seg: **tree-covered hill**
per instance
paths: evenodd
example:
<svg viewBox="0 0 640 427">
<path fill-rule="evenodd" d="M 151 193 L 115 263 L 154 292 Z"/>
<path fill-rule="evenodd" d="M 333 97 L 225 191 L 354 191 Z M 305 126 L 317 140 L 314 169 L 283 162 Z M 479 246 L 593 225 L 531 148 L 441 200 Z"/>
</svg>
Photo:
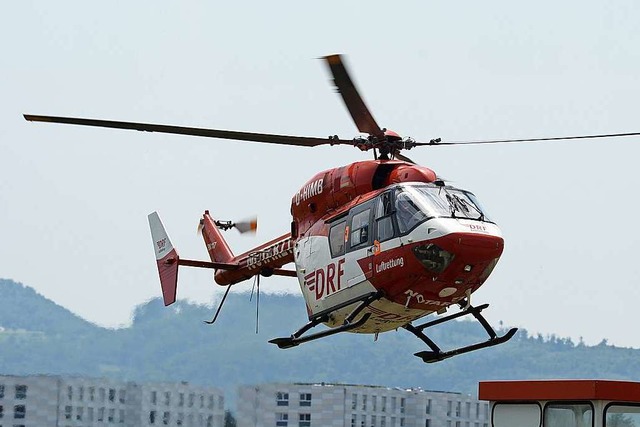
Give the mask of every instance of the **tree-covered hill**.
<svg viewBox="0 0 640 427">
<path fill-rule="evenodd" d="M 237 385 L 280 381 L 353 383 L 408 387 L 475 393 L 478 381 L 492 379 L 561 378 L 600 378 L 640 380 L 640 350 L 619 348 L 602 343 L 595 346 L 576 345 L 571 340 L 555 337 L 530 336 L 522 329 L 509 343 L 456 357 L 436 364 L 425 364 L 413 354 L 425 346 L 404 330 L 382 334 L 376 343 L 371 335 L 341 334 L 282 351 L 267 341 L 271 338 L 288 335 L 307 320 L 302 297 L 287 295 L 262 295 L 260 301 L 259 334 L 255 333 L 255 299 L 251 303 L 247 294 L 230 295 L 216 324 L 212 326 L 204 324 L 213 314 L 212 308 L 180 302 L 166 309 L 159 298 L 137 307 L 131 327 L 113 330 L 98 327 L 81 319 L 26 287 L 9 280 L 0 280 L 0 325 L 5 328 L 0 334 L 0 374 L 26 374 L 41 373 L 101 376 L 143 381 L 163 381 L 178 380 L 221 387 L 231 396 Z M 478 324 L 467 321 L 456 321 L 438 328 L 430 335 L 445 348 L 482 340 L 486 337 Z"/>
</svg>

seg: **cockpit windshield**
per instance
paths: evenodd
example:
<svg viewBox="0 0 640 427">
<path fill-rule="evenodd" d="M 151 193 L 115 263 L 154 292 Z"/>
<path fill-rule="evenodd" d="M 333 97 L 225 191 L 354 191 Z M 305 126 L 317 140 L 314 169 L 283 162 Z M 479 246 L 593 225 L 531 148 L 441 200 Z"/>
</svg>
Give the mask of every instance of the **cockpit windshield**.
<svg viewBox="0 0 640 427">
<path fill-rule="evenodd" d="M 472 193 L 448 186 L 426 185 L 402 186 L 396 193 L 396 211 L 401 234 L 410 229 L 416 224 L 428 218 L 437 217 L 444 217 L 468 219 L 491 222 Z"/>
</svg>

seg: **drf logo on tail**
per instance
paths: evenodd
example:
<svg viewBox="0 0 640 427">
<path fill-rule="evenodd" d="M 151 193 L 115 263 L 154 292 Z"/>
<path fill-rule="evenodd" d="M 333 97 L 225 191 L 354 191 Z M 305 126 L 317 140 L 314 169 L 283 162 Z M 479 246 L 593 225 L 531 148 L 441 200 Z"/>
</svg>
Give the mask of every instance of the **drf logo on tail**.
<svg viewBox="0 0 640 427">
<path fill-rule="evenodd" d="M 330 295 L 340 290 L 342 283 L 342 277 L 344 274 L 344 267 L 345 259 L 343 258 L 334 263 L 330 263 L 326 267 L 318 269 L 304 276 L 304 286 L 311 292 L 315 292 L 315 298 L 318 300 Z"/>
</svg>

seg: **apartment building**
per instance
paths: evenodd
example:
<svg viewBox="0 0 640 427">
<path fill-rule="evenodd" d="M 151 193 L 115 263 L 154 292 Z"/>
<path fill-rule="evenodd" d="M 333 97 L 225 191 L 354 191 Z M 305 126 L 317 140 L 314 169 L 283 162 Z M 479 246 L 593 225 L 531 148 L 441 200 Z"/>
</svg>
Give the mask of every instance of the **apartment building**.
<svg viewBox="0 0 640 427">
<path fill-rule="evenodd" d="M 240 387 L 238 391 L 238 405 L 236 415 L 238 427 L 318 427 L 322 426 L 337 427 L 487 427 L 489 422 L 488 403 L 460 393 L 360 385 L 328 384 L 299 384 L 268 384 Z"/>
<path fill-rule="evenodd" d="M 132 427 L 147 426 L 222 427 L 224 422 L 224 396 L 222 390 L 215 388 L 194 386 L 185 382 L 173 383 L 145 383 L 127 382 L 101 378 L 38 375 L 22 376 L 0 375 L 0 427 L 41 427 L 45 426 L 74 427 L 113 426 Z"/>
</svg>

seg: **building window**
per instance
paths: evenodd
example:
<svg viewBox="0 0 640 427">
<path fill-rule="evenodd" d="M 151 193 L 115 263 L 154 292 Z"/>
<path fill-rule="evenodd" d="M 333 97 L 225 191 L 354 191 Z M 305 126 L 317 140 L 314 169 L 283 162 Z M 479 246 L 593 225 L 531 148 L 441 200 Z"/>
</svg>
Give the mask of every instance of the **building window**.
<svg viewBox="0 0 640 427">
<path fill-rule="evenodd" d="M 289 397 L 288 393 L 284 392 L 277 392 L 276 399 L 277 406 L 288 406 L 289 404 Z"/>
<path fill-rule="evenodd" d="M 310 393 L 301 393 L 300 396 L 300 406 L 311 406 L 312 394 Z"/>
<path fill-rule="evenodd" d="M 67 397 L 69 401 L 72 401 L 73 399 L 73 388 L 72 386 L 68 386 L 67 389 Z"/>
<path fill-rule="evenodd" d="M 224 397 L 222 396 L 218 396 L 218 408 L 219 410 L 223 410 L 224 408 Z"/>
<path fill-rule="evenodd" d="M 405 398 L 401 398 L 400 401 L 400 411 L 401 413 L 405 413 L 405 408 L 406 400 Z"/>
<path fill-rule="evenodd" d="M 65 419 L 70 420 L 72 417 L 72 406 L 65 406 Z"/>
<path fill-rule="evenodd" d="M 360 426 L 362 427 L 366 427 L 366 415 L 361 415 L 361 419 Z"/>
<path fill-rule="evenodd" d="M 470 418 L 471 416 L 471 402 L 466 402 L 465 407 L 465 416 L 466 418 Z"/>
<path fill-rule="evenodd" d="M 14 408 L 14 418 L 17 419 L 24 419 L 26 414 L 26 409 L 25 405 L 15 405 Z"/>
<path fill-rule="evenodd" d="M 367 407 L 367 395 L 363 395 L 362 398 L 362 410 L 365 411 L 366 411 Z"/>
<path fill-rule="evenodd" d="M 311 425 L 311 414 L 309 413 L 305 414 L 299 414 L 299 427 L 310 427 Z"/>
<path fill-rule="evenodd" d="M 447 401 L 447 416 L 451 416 L 452 412 L 453 405 L 452 401 Z"/>
<path fill-rule="evenodd" d="M 151 410 L 149 414 L 149 424 L 155 424 L 156 418 L 156 412 L 155 410 Z"/>
<path fill-rule="evenodd" d="M 352 395 L 352 404 L 351 406 L 352 410 L 358 409 L 357 408 L 357 395 L 358 394 L 354 393 Z"/>
<path fill-rule="evenodd" d="M 119 402 L 121 403 L 125 403 L 126 397 L 126 390 L 124 389 L 120 389 L 118 395 L 119 393 Z"/>
<path fill-rule="evenodd" d="M 405 425 L 405 419 L 406 418 L 402 417 L 400 419 L 400 427 L 404 427 Z"/>
<path fill-rule="evenodd" d="M 432 402 L 431 399 L 428 399 L 426 403 L 426 408 L 425 413 L 427 414 L 431 414 L 431 406 Z"/>
<path fill-rule="evenodd" d="M 380 427 L 386 427 L 386 416 L 382 416 L 380 420 Z"/>
<path fill-rule="evenodd" d="M 109 400 L 110 402 L 114 402 L 115 401 L 115 397 L 116 393 L 115 389 L 111 388 L 109 390 Z"/>
<path fill-rule="evenodd" d="M 89 407 L 87 417 L 88 415 L 88 421 L 92 422 L 93 420 L 94 422 L 94 409 L 93 407 Z"/>
<path fill-rule="evenodd" d="M 425 421 L 425 427 L 431 427 L 431 420 L 427 418 Z"/>
<path fill-rule="evenodd" d="M 77 407 L 76 410 L 76 420 L 81 421 L 82 421 L 83 417 L 83 407 Z"/>
<path fill-rule="evenodd" d="M 288 414 L 286 413 L 276 413 L 276 426 L 279 427 L 287 427 L 288 425 Z"/>
<path fill-rule="evenodd" d="M 82 401 L 84 400 L 84 387 L 80 386 L 82 387 L 79 387 L 79 400 Z"/>
<path fill-rule="evenodd" d="M 184 422 L 184 413 L 180 412 L 177 417 L 176 423 L 178 426 L 182 426 Z"/>
<path fill-rule="evenodd" d="M 25 385 L 16 385 L 15 388 L 15 398 L 18 399 L 26 399 L 27 395 L 27 386 Z"/>
<path fill-rule="evenodd" d="M 352 414 L 351 419 L 351 427 L 356 427 L 357 419 L 356 420 L 357 415 L 356 414 Z"/>
<path fill-rule="evenodd" d="M 104 421 L 105 409 L 104 407 L 100 407 L 98 410 L 98 421 L 100 422 Z"/>
<path fill-rule="evenodd" d="M 194 393 L 190 393 L 192 394 L 189 394 L 188 402 L 188 406 L 191 407 L 193 407 L 195 398 L 195 394 Z"/>
<path fill-rule="evenodd" d="M 214 409 L 214 397 L 213 395 L 209 395 L 208 402 L 208 409 Z"/>
<path fill-rule="evenodd" d="M 377 396 L 373 395 L 375 396 L 372 396 L 372 409 L 374 412 L 377 411 Z"/>
<path fill-rule="evenodd" d="M 4 384 L 0 384 L 0 398 L 4 398 L 5 391 L 5 387 Z"/>
<path fill-rule="evenodd" d="M 204 408 L 204 395 L 200 395 L 200 407 L 201 409 Z"/>
<path fill-rule="evenodd" d="M 206 426 L 209 427 L 213 427 L 213 415 L 209 415 L 207 418 L 207 422 Z"/>
<path fill-rule="evenodd" d="M 100 402 L 104 402 L 105 400 L 105 389 L 101 387 L 100 389 L 99 387 L 99 400 Z"/>
<path fill-rule="evenodd" d="M 150 398 L 151 400 L 151 404 L 156 405 L 157 403 L 157 392 L 152 390 Z"/>
<path fill-rule="evenodd" d="M 89 399 L 90 401 L 94 401 L 95 399 L 95 387 L 90 387 L 89 390 Z"/>
<path fill-rule="evenodd" d="M 396 397 L 394 396 L 395 397 L 391 397 L 391 413 L 395 413 L 396 411 Z M 394 427 L 393 425 L 392 427 Z"/>
<path fill-rule="evenodd" d="M 455 415 L 456 417 L 460 417 L 461 415 L 461 403 L 459 400 L 456 404 L 456 408 Z"/>
<path fill-rule="evenodd" d="M 162 419 L 163 425 L 169 425 L 170 421 L 170 412 L 166 411 L 163 414 L 163 421 Z"/>
<path fill-rule="evenodd" d="M 376 423 L 377 419 L 376 415 L 371 415 L 371 422 L 370 427 L 376 427 Z M 375 396 L 374 397 L 375 399 Z"/>
<path fill-rule="evenodd" d="M 396 417 L 391 417 L 390 427 L 396 427 Z"/>
<path fill-rule="evenodd" d="M 108 421 L 109 423 L 113 423 L 115 419 L 115 410 L 114 408 L 110 408 L 108 412 Z"/>
<path fill-rule="evenodd" d="M 182 407 L 183 406 L 184 406 L 185 399 L 184 398 L 184 393 L 179 393 L 179 399 L 178 406 Z"/>
<path fill-rule="evenodd" d="M 118 422 L 120 423 L 124 423 L 125 421 L 125 413 L 124 409 L 120 409 L 119 412 L 119 417 Z"/>
<path fill-rule="evenodd" d="M 382 412 L 386 412 L 386 402 L 387 398 L 386 396 L 382 396 L 381 405 L 381 410 Z M 384 420 L 384 417 L 383 418 Z"/>
<path fill-rule="evenodd" d="M 3 418 L 4 414 L 4 409 L 2 405 L 0 405 L 0 419 Z"/>
</svg>

